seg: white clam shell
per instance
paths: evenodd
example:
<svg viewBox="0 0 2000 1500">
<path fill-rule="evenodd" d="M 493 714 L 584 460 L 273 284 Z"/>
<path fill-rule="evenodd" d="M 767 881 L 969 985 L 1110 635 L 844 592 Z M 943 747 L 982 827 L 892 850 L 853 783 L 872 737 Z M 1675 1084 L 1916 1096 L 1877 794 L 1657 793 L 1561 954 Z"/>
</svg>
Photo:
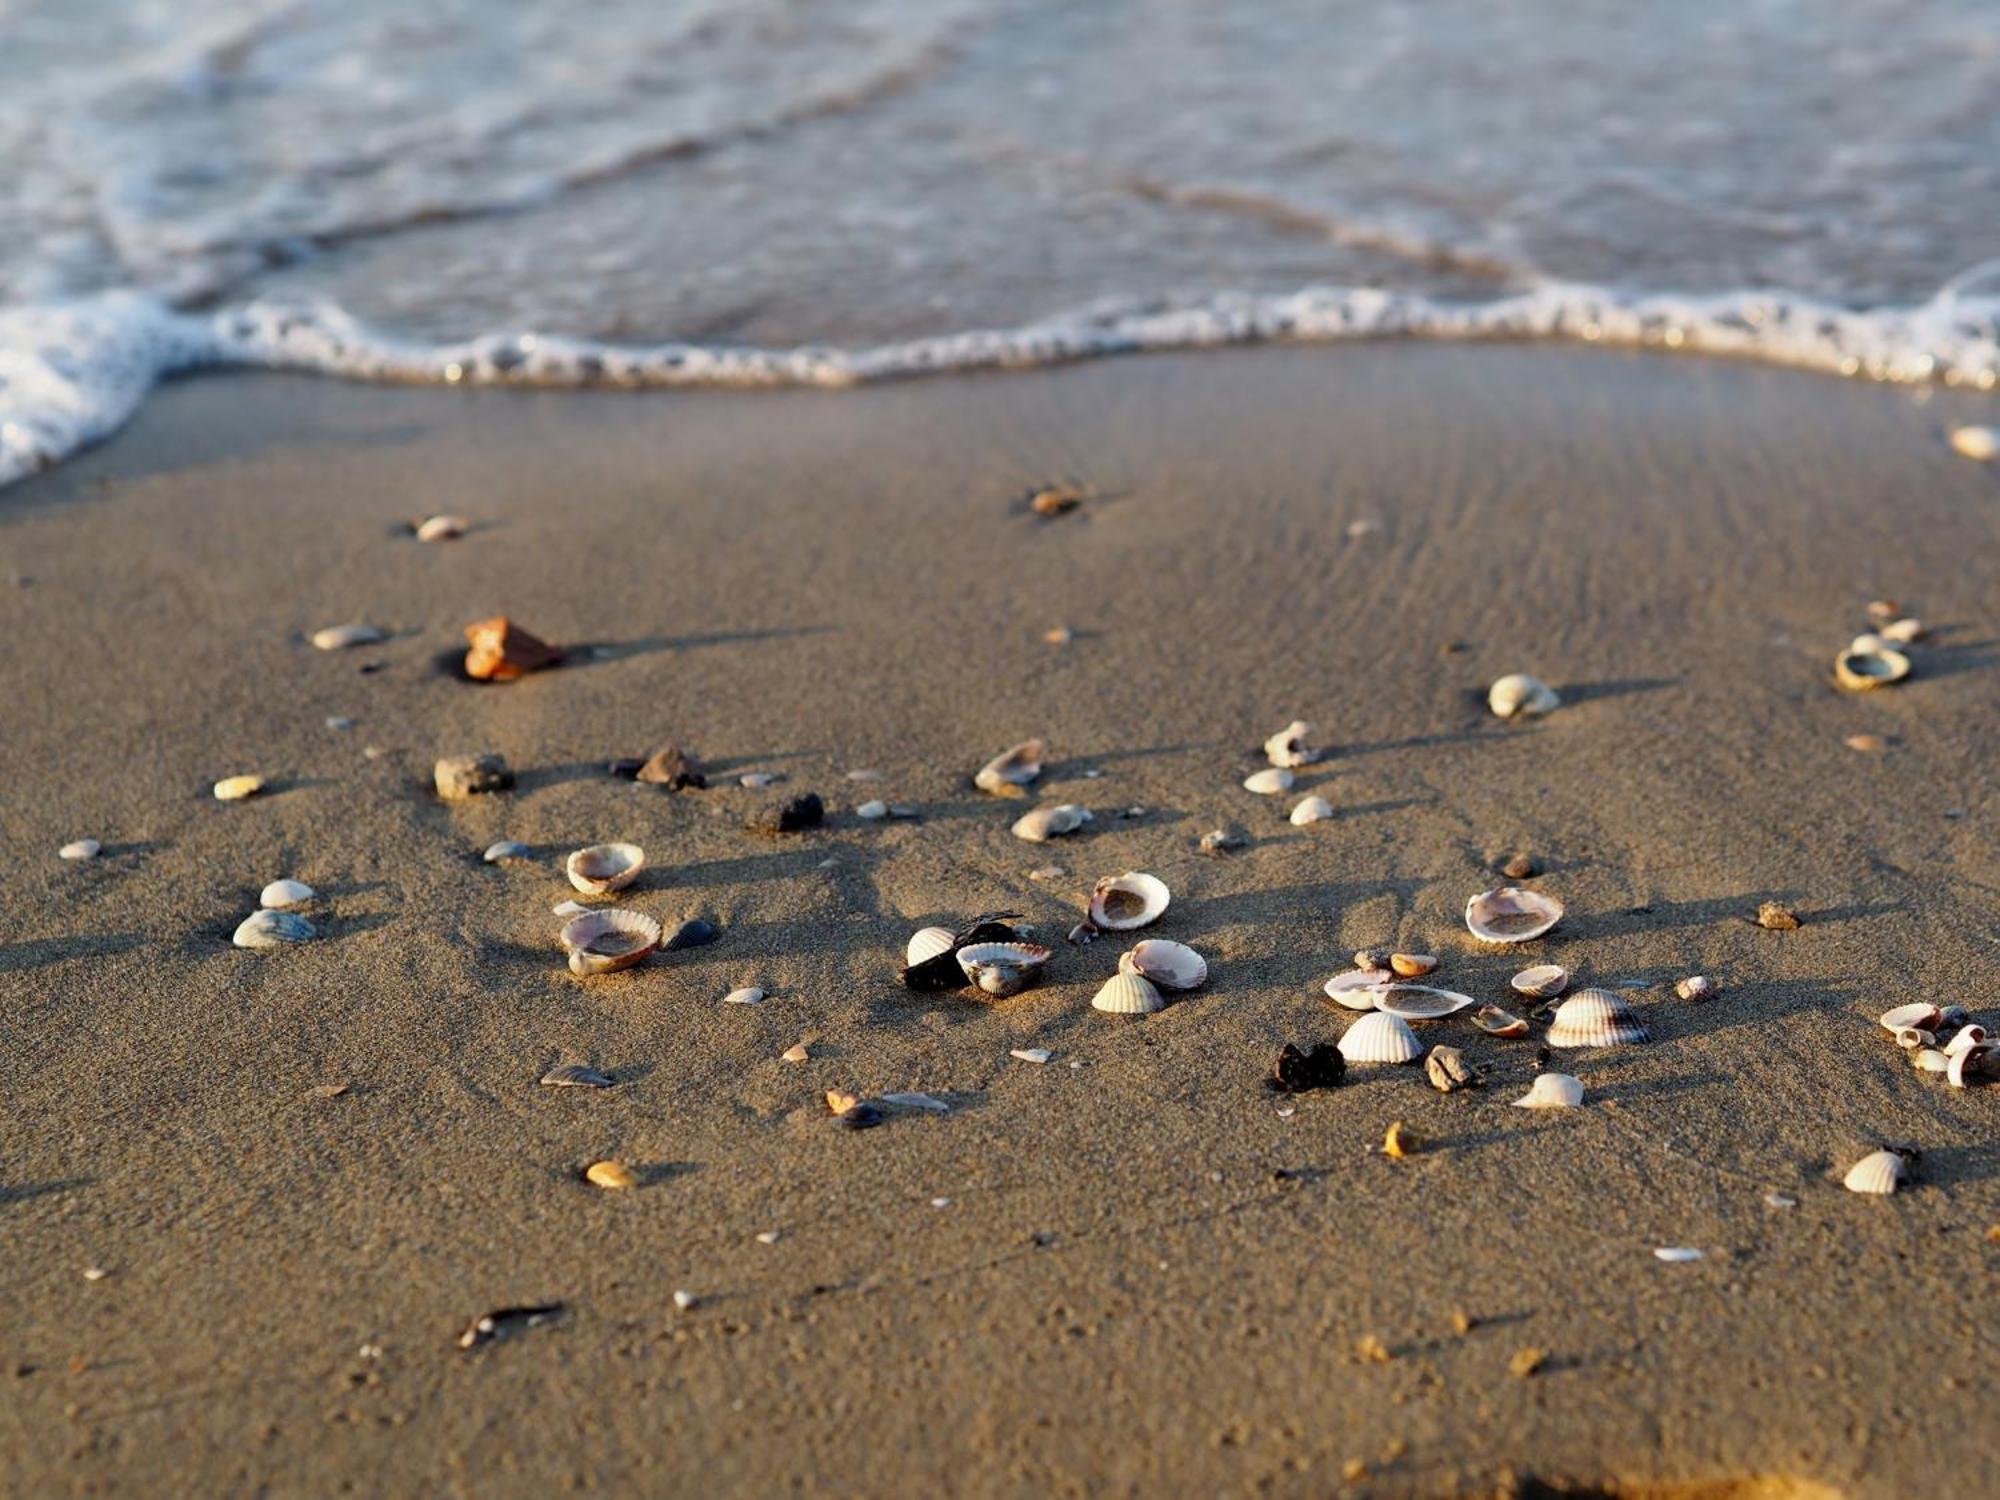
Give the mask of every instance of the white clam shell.
<svg viewBox="0 0 2000 1500">
<path fill-rule="evenodd" d="M 568 950 L 570 971 L 581 975 L 612 972 L 635 965 L 656 949 L 661 939 L 661 923 L 644 913 L 619 907 L 586 912 L 567 921 L 558 934 L 560 943 Z"/>
<path fill-rule="evenodd" d="M 1334 807 L 1325 797 L 1312 795 L 1300 800 L 1291 811 L 1288 821 L 1295 826 L 1306 826 L 1315 822 L 1331 819 L 1334 815 Z"/>
<path fill-rule="evenodd" d="M 1577 1108 L 1582 1103 L 1585 1091 L 1582 1082 L 1573 1076 L 1559 1073 L 1544 1073 L 1537 1076 L 1527 1094 L 1511 1102 L 1514 1107 L 1537 1109 Z"/>
<path fill-rule="evenodd" d="M 451 514 L 438 514 L 430 517 L 417 526 L 415 533 L 417 540 L 424 542 L 435 542 L 457 538 L 469 529 L 471 523 L 464 517 Z"/>
<path fill-rule="evenodd" d="M 1894 646 L 1908 645 L 1923 638 L 1928 631 L 1922 621 L 1913 617 L 1906 617 L 1895 620 L 1881 628 L 1879 635 L 1880 639 Z"/>
<path fill-rule="evenodd" d="M 1011 830 L 1015 837 L 1031 842 L 1040 843 L 1071 833 L 1094 819 L 1088 808 L 1073 803 L 1034 807 L 1013 823 Z"/>
<path fill-rule="evenodd" d="M 1510 981 L 1511 988 L 1523 996 L 1536 999 L 1550 999 L 1561 994 L 1568 984 L 1570 975 L 1562 966 L 1553 964 L 1531 966 L 1514 975 Z"/>
<path fill-rule="evenodd" d="M 1422 1056 L 1425 1047 L 1410 1027 L 1401 1017 L 1377 1010 L 1359 1017 L 1342 1036 L 1338 1044 L 1339 1053 L 1351 1064 L 1378 1064 L 1389 1065 L 1409 1063 Z"/>
<path fill-rule="evenodd" d="M 565 867 L 570 883 L 579 891 L 588 894 L 608 894 L 628 887 L 646 867 L 645 854 L 639 845 L 627 843 L 612 843 L 590 846 L 576 851 L 568 856 Z"/>
<path fill-rule="evenodd" d="M 1848 1190 L 1858 1193 L 1878 1195 L 1893 1194 L 1907 1178 L 1908 1170 L 1903 1158 L 1891 1150 L 1878 1150 L 1863 1157 L 1848 1170 L 1843 1179 L 1843 1184 Z"/>
<path fill-rule="evenodd" d="M 1502 887 L 1478 893 L 1468 901 L 1465 912 L 1465 924 L 1473 936 L 1489 943 L 1510 944 L 1528 941 L 1548 933 L 1561 919 L 1565 909 L 1560 901 L 1543 893 L 1519 887 Z"/>
<path fill-rule="evenodd" d="M 1487 700 L 1490 711 L 1501 718 L 1543 715 L 1560 706 L 1561 701 L 1558 694 L 1537 678 L 1519 673 L 1504 676 L 1491 684 Z"/>
<path fill-rule="evenodd" d="M 1912 1056 L 1913 1065 L 1921 1071 L 1940 1073 L 1948 1072 L 1953 1058 L 1945 1052 L 1933 1047 L 1917 1049 Z"/>
<path fill-rule="evenodd" d="M 1949 438 L 1952 448 L 1960 455 L 1978 462 L 1988 462 L 2000 454 L 2000 428 L 1978 425 L 1954 427 Z"/>
<path fill-rule="evenodd" d="M 957 960 L 968 981 L 984 993 L 999 997 L 1011 996 L 1031 986 L 1051 956 L 1051 950 L 1038 944 L 994 942 L 969 945 L 957 951 Z"/>
<path fill-rule="evenodd" d="M 1140 942 L 1120 957 L 1119 972 L 1140 974 L 1162 989 L 1187 990 L 1199 987 L 1208 978 L 1208 966 L 1204 957 L 1190 946 L 1169 940 L 1152 939 Z"/>
<path fill-rule="evenodd" d="M 1375 993 L 1375 1010 L 1407 1020 L 1430 1020 L 1450 1015 L 1477 1003 L 1472 997 L 1440 988 L 1395 980 Z"/>
<path fill-rule="evenodd" d="M 1308 747 L 1306 741 L 1311 732 L 1311 726 L 1303 721 L 1294 721 L 1265 741 L 1263 749 L 1270 765 L 1279 768 L 1294 768 L 1311 763 L 1318 758 L 1318 752 Z"/>
<path fill-rule="evenodd" d="M 1260 770 L 1250 775 L 1242 782 L 1243 788 L 1258 795 L 1277 795 L 1291 790 L 1297 780 L 1292 771 L 1282 767 L 1272 766 Z"/>
<path fill-rule="evenodd" d="M 67 861 L 82 861 L 96 858 L 103 851 L 100 841 L 88 838 L 67 843 L 58 850 L 58 857 Z"/>
<path fill-rule="evenodd" d="M 1565 1000 L 1554 1011 L 1547 1037 L 1549 1045 L 1559 1048 L 1601 1047 L 1645 1043 L 1650 1035 L 1633 1014 L 1623 997 L 1614 992 L 1601 989 L 1583 989 Z"/>
<path fill-rule="evenodd" d="M 1896 1007 L 1878 1017 L 1879 1025 L 1893 1034 L 1910 1028 L 1932 1030 L 1940 1023 L 1941 1016 L 1937 1007 L 1928 1003 L 1916 1002 Z"/>
<path fill-rule="evenodd" d="M 1093 924 L 1102 930 L 1131 930 L 1141 928 L 1157 920 L 1167 910 L 1171 897 L 1167 885 L 1152 874 L 1127 872 L 1118 876 L 1101 879 L 1094 888 L 1089 903 L 1089 915 Z"/>
<path fill-rule="evenodd" d="M 314 888 L 302 881 L 288 878 L 274 881 L 266 885 L 260 893 L 260 906 L 267 909 L 279 909 L 300 906 L 313 900 L 316 894 Z"/>
<path fill-rule="evenodd" d="M 1324 983 L 1323 994 L 1345 1008 L 1363 1011 L 1374 1010 L 1380 989 L 1396 982 L 1396 976 L 1388 969 L 1354 969 L 1338 974 Z"/>
<path fill-rule="evenodd" d="M 952 929 L 939 926 L 932 926 L 921 929 L 910 937 L 906 946 L 906 966 L 913 967 L 949 950 L 953 945 L 955 934 Z"/>
<path fill-rule="evenodd" d="M 1157 988 L 1141 975 L 1120 973 L 1105 983 L 1094 995 L 1091 1004 L 1094 1009 L 1115 1014 L 1152 1014 L 1164 1009 L 1167 1003 Z"/>
<path fill-rule="evenodd" d="M 766 993 L 761 987 L 747 986 L 731 990 L 722 997 L 722 1004 L 752 1005 L 762 1003 L 766 997 Z"/>
<path fill-rule="evenodd" d="M 385 639 L 385 633 L 379 628 L 362 624 L 344 624 L 324 628 L 315 632 L 310 641 L 318 650 L 333 651 L 361 645 L 377 643 Z"/>
<path fill-rule="evenodd" d="M 270 949 L 309 941 L 318 935 L 310 921 L 290 912 L 267 910 L 259 910 L 245 919 L 234 931 L 231 942 L 236 946 L 247 949 Z"/>
<path fill-rule="evenodd" d="M 483 852 L 482 859 L 488 863 L 500 863 L 504 861 L 527 858 L 531 852 L 528 845 L 514 841 L 500 841 L 488 846 Z"/>
<path fill-rule="evenodd" d="M 1046 753 L 1045 741 L 1037 738 L 1015 745 L 991 760 L 975 774 L 975 785 L 988 792 L 1003 794 L 1005 788 L 1025 786 L 1040 778 Z"/>
</svg>

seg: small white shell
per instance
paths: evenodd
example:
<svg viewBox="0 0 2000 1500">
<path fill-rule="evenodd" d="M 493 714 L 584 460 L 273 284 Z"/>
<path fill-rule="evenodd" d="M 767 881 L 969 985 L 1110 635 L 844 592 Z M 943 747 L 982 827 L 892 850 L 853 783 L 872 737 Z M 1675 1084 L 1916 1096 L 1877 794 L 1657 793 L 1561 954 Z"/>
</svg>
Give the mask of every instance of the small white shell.
<svg viewBox="0 0 2000 1500">
<path fill-rule="evenodd" d="M 1468 901 L 1465 911 L 1465 923 L 1471 934 L 1485 942 L 1500 944 L 1520 943 L 1542 936 L 1559 922 L 1564 912 L 1563 904 L 1557 899 L 1539 892 L 1517 887 L 1502 887 L 1477 894 Z"/>
<path fill-rule="evenodd" d="M 264 787 L 265 781 L 262 776 L 250 774 L 227 777 L 216 782 L 212 790 L 215 800 L 227 801 L 242 800 L 255 794 Z"/>
<path fill-rule="evenodd" d="M 1046 1064 L 1054 1055 L 1051 1050 L 1042 1048 L 1018 1048 L 1010 1050 L 1009 1056 L 1018 1060 L 1035 1064 Z"/>
<path fill-rule="evenodd" d="M 1530 967 L 1514 975 L 1510 982 L 1511 988 L 1520 995 L 1536 999 L 1550 999 L 1561 994 L 1568 985 L 1570 974 L 1561 965 L 1545 964 Z"/>
<path fill-rule="evenodd" d="M 1072 803 L 1034 807 L 1013 823 L 1011 830 L 1015 837 L 1031 842 L 1040 843 L 1073 832 L 1094 819 L 1087 808 Z"/>
<path fill-rule="evenodd" d="M 417 526 L 415 534 L 419 541 L 428 543 L 454 539 L 464 534 L 470 527 L 470 522 L 464 517 L 451 514 L 438 514 L 430 517 Z"/>
<path fill-rule="evenodd" d="M 1928 632 L 1922 621 L 1913 617 L 1903 617 L 1883 626 L 1879 633 L 1880 639 L 1896 646 L 1902 646 L 1921 640 Z"/>
<path fill-rule="evenodd" d="M 568 856 L 565 867 L 570 883 L 580 892 L 600 895 L 614 892 L 629 886 L 645 868 L 645 854 L 639 845 L 627 843 L 613 843 L 593 846 L 578 850 Z"/>
<path fill-rule="evenodd" d="M 1331 819 L 1334 815 L 1334 807 L 1325 797 L 1313 795 L 1300 799 L 1289 815 L 1289 822 L 1295 826 L 1306 826 L 1315 822 Z"/>
<path fill-rule="evenodd" d="M 1324 983 L 1323 992 L 1328 998 L 1350 1010 L 1374 1010 L 1379 992 L 1383 987 L 1395 983 L 1396 976 L 1388 969 L 1354 969 L 1336 975 Z"/>
<path fill-rule="evenodd" d="M 1163 881 L 1152 875 L 1138 872 L 1128 872 L 1099 880 L 1093 890 L 1089 904 L 1089 916 L 1096 927 L 1106 930 L 1132 930 L 1149 925 L 1164 913 L 1170 902 L 1170 891 Z"/>
<path fill-rule="evenodd" d="M 1305 742 L 1311 731 L 1311 726 L 1303 721 L 1294 721 L 1265 741 L 1263 748 L 1270 765 L 1279 768 L 1294 768 L 1308 764 L 1318 759 L 1319 752 L 1308 747 Z"/>
<path fill-rule="evenodd" d="M 1515 1107 L 1537 1109 L 1576 1108 L 1582 1103 L 1585 1091 L 1582 1082 L 1573 1076 L 1559 1073 L 1544 1073 L 1537 1076 L 1527 1094 L 1511 1103 Z"/>
<path fill-rule="evenodd" d="M 1026 786 L 1040 777 L 1046 752 L 1045 742 L 1040 739 L 1032 739 L 1009 748 L 983 766 L 975 775 L 975 784 L 983 790 L 1000 795 L 1014 795 L 1008 789 Z"/>
<path fill-rule="evenodd" d="M 1848 1190 L 1858 1193 L 1880 1195 L 1893 1194 L 1907 1177 L 1907 1168 L 1901 1156 L 1889 1150 L 1878 1150 L 1860 1159 L 1844 1174 L 1843 1183 Z"/>
<path fill-rule="evenodd" d="M 1952 1059 L 1947 1053 L 1934 1047 L 1928 1047 L 1915 1050 L 1912 1055 L 1912 1064 L 1920 1071 L 1943 1073 L 1948 1072 Z"/>
<path fill-rule="evenodd" d="M 939 926 L 932 926 L 921 929 L 910 938 L 906 946 L 906 966 L 912 967 L 944 953 L 952 947 L 956 935 L 951 929 Z"/>
<path fill-rule="evenodd" d="M 1119 972 L 1139 974 L 1164 990 L 1189 990 L 1200 986 L 1208 978 L 1208 965 L 1203 956 L 1190 946 L 1169 940 L 1143 940 L 1120 957 Z"/>
<path fill-rule="evenodd" d="M 1876 636 L 1857 640 L 1851 647 L 1836 658 L 1834 672 L 1837 685 L 1852 692 L 1869 691 L 1901 680 L 1909 675 L 1911 664 L 1908 657 Z"/>
<path fill-rule="evenodd" d="M 1296 780 L 1292 771 L 1282 767 L 1272 766 L 1259 770 L 1245 779 L 1242 784 L 1245 789 L 1258 795 L 1277 795 L 1291 790 Z"/>
<path fill-rule="evenodd" d="M 1892 1034 L 1910 1028 L 1934 1030 L 1942 1018 L 1936 1006 L 1918 1001 L 1897 1007 L 1881 1015 L 1878 1019 L 1880 1025 Z"/>
<path fill-rule="evenodd" d="M 1375 1007 L 1379 1012 L 1409 1020 L 1428 1020 L 1444 1017 L 1476 1004 L 1472 997 L 1440 988 L 1397 981 L 1383 987 L 1375 994 Z"/>
<path fill-rule="evenodd" d="M 606 973 L 636 965 L 657 948 L 661 937 L 661 923 L 646 914 L 627 909 L 613 908 L 584 913 L 569 920 L 559 932 L 559 941 L 569 953 L 569 968 L 578 975 Z"/>
<path fill-rule="evenodd" d="M 1120 973 L 1105 983 L 1092 998 L 1093 1009 L 1116 1014 L 1152 1014 L 1164 1009 L 1167 1002 L 1152 983 L 1140 975 Z"/>
<path fill-rule="evenodd" d="M 1564 1001 L 1554 1012 L 1547 1037 L 1548 1045 L 1559 1048 L 1602 1047 L 1643 1043 L 1650 1039 L 1646 1029 L 1634 1016 L 1623 997 L 1614 992 L 1600 989 L 1583 989 Z"/>
<path fill-rule="evenodd" d="M 83 839 L 63 845 L 58 852 L 58 858 L 69 861 L 82 861 L 96 858 L 102 851 L 101 842 L 95 839 Z"/>
<path fill-rule="evenodd" d="M 969 945 L 957 951 L 957 961 L 969 981 L 984 993 L 998 997 L 1011 996 L 1032 986 L 1051 956 L 1051 950 L 1038 944 L 995 942 Z"/>
<path fill-rule="evenodd" d="M 722 997 L 722 1003 L 728 1004 L 747 1005 L 760 1004 L 766 997 L 766 991 L 753 985 L 732 990 Z"/>
<path fill-rule="evenodd" d="M 1912 1027 L 1899 1030 L 1893 1035 L 1898 1046 L 1906 1050 L 1914 1050 L 1934 1046 L 1936 1039 L 1934 1034 L 1927 1030 Z"/>
<path fill-rule="evenodd" d="M 385 632 L 375 627 L 359 624 L 347 624 L 323 628 L 315 632 L 310 642 L 321 651 L 333 651 L 360 645 L 377 643 L 385 639 Z"/>
<path fill-rule="evenodd" d="M 1560 705 L 1560 696 L 1537 678 L 1524 674 L 1510 674 L 1495 681 L 1489 689 L 1488 704 L 1491 712 L 1502 718 L 1521 716 L 1536 716 L 1548 713 Z"/>
<path fill-rule="evenodd" d="M 274 881 L 266 885 L 260 894 L 260 906 L 267 909 L 281 909 L 302 905 L 313 900 L 316 894 L 314 888 L 302 881 L 287 878 Z"/>
<path fill-rule="evenodd" d="M 869 821 L 876 821 L 888 818 L 890 809 L 886 801 L 879 799 L 871 799 L 856 806 L 854 810 L 857 817 Z"/>
<path fill-rule="evenodd" d="M 530 852 L 529 847 L 525 844 L 514 841 L 500 841 L 489 846 L 483 851 L 482 858 L 486 863 L 499 863 L 510 860 L 526 858 Z"/>
<path fill-rule="evenodd" d="M 270 949 L 308 941 L 318 935 L 311 923 L 293 913 L 260 909 L 245 919 L 234 931 L 231 941 L 235 946 L 248 949 Z"/>
<path fill-rule="evenodd" d="M 1356 1020 L 1339 1039 L 1338 1050 L 1350 1064 L 1401 1064 L 1413 1061 L 1423 1054 L 1424 1046 L 1406 1022 L 1399 1017 L 1380 1011 L 1372 1011 Z"/>
<path fill-rule="evenodd" d="M 1988 462 L 2000 453 L 2000 429 L 1988 426 L 1960 426 L 1951 431 L 1949 441 L 1954 450 L 1962 456 L 1980 462 Z"/>
<path fill-rule="evenodd" d="M 1976 1024 L 1968 1024 L 1960 1028 L 1944 1045 L 1942 1050 L 1948 1055 L 1953 1055 L 1986 1042 L 1987 1034 L 1984 1028 Z"/>
</svg>

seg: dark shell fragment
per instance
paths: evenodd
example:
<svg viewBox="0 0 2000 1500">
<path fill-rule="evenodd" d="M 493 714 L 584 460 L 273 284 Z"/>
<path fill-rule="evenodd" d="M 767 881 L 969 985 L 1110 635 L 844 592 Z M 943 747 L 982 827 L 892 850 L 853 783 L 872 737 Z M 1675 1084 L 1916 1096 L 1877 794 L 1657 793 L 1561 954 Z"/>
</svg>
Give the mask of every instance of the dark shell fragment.
<svg viewBox="0 0 2000 1500">
<path fill-rule="evenodd" d="M 749 821 L 748 826 L 752 831 L 769 834 L 780 834 L 801 831 L 819 826 L 824 818 L 824 805 L 818 794 L 808 793 L 761 809 Z"/>
<path fill-rule="evenodd" d="M 687 920 L 675 929 L 662 946 L 667 952 L 700 946 L 716 941 L 720 936 L 720 930 L 705 919 L 698 917 Z"/>
<path fill-rule="evenodd" d="M 1281 1048 L 1275 1067 L 1272 1087 L 1278 1092 L 1295 1093 L 1337 1086 L 1344 1078 L 1346 1062 L 1334 1044 L 1326 1043 L 1318 1044 L 1304 1051 L 1289 1042 Z"/>
<path fill-rule="evenodd" d="M 957 959 L 959 949 L 978 943 L 1018 941 L 1019 935 L 1010 924 L 1021 916 L 1016 913 L 994 912 L 980 915 L 955 935 L 949 948 L 918 964 L 904 967 L 899 974 L 900 981 L 909 989 L 921 992 L 938 992 L 965 988 L 969 982 Z"/>
</svg>

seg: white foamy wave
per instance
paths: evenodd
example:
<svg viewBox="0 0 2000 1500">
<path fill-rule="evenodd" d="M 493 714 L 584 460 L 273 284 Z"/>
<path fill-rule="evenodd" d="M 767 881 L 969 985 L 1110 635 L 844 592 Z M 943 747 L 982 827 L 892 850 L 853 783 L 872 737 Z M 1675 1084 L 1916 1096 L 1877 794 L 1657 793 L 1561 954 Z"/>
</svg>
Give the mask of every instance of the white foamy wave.
<svg viewBox="0 0 2000 1500">
<path fill-rule="evenodd" d="M 1774 291 L 1702 297 L 1629 296 L 1590 286 L 1556 283 L 1490 302 L 1458 303 L 1379 289 L 1315 287 L 1284 295 L 1221 293 L 1192 303 L 1103 305 L 1012 329 L 969 330 L 851 350 L 809 346 L 773 350 L 672 343 L 627 347 L 530 333 L 494 334 L 456 343 L 421 343 L 374 331 L 330 304 L 290 306 L 259 302 L 211 315 L 183 314 L 141 294 L 119 293 L 58 305 L 0 312 L 0 486 L 50 465 L 121 426 L 160 379 L 195 369 L 229 366 L 321 373 L 375 381 L 634 388 L 844 386 L 936 373 L 1042 366 L 1108 355 L 1273 341 L 1566 339 L 1612 346 L 1724 354 L 1847 376 L 1889 381 L 1934 381 L 1991 390 L 2000 380 L 2000 297 L 1965 295 L 1968 276 L 1923 305 L 1854 310 Z"/>
</svg>

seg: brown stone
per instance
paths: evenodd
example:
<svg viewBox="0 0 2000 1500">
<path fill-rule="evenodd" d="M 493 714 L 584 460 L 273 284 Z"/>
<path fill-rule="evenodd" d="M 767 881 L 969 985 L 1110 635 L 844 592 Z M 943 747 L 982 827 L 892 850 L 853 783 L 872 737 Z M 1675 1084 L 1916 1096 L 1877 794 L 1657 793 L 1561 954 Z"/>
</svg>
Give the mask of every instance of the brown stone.
<svg viewBox="0 0 2000 1500">
<path fill-rule="evenodd" d="M 530 672 L 556 665 L 564 658 L 561 651 L 514 624 L 505 615 L 467 625 L 465 632 L 469 645 L 464 664 L 467 677 L 483 681 L 512 681 Z"/>
</svg>

